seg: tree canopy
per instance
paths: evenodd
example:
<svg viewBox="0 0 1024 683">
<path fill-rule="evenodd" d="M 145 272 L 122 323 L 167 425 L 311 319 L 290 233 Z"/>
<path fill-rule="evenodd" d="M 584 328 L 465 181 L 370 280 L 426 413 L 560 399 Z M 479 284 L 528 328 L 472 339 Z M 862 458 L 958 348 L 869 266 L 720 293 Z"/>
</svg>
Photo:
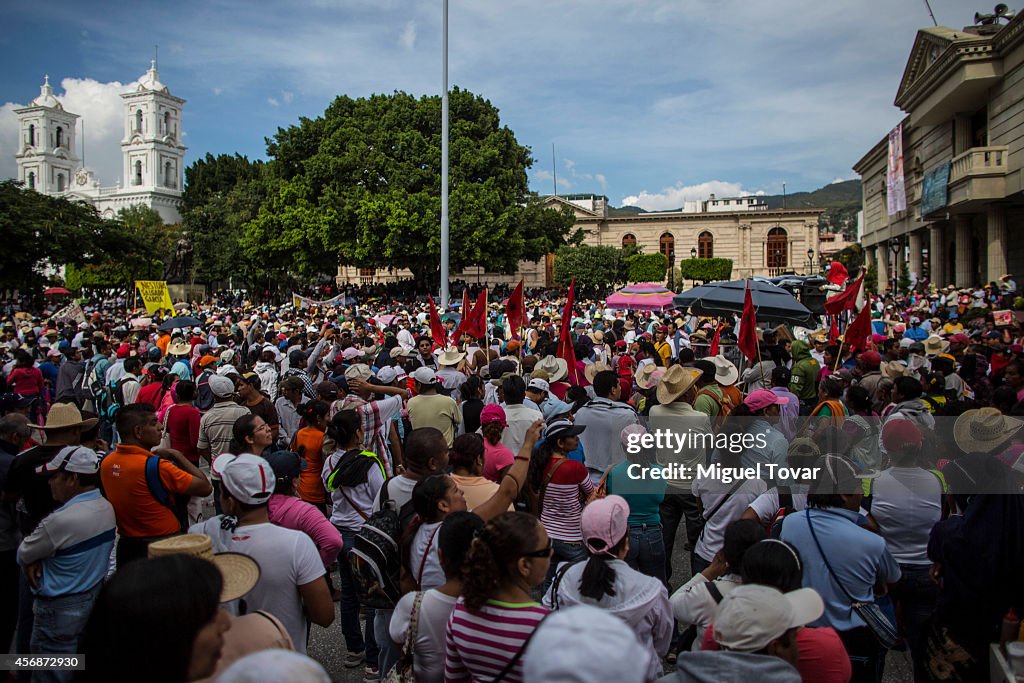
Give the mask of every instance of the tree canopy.
<svg viewBox="0 0 1024 683">
<path fill-rule="evenodd" d="M 720 258 L 692 258 L 681 260 L 679 268 L 680 280 L 692 280 L 705 282 L 728 281 L 731 276 L 733 264 L 732 259 Z"/>
</svg>

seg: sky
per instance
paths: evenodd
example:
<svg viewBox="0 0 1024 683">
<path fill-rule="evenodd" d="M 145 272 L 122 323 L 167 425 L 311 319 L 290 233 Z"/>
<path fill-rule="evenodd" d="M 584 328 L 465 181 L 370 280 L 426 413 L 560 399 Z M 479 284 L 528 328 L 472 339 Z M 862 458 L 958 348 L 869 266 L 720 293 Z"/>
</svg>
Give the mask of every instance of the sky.
<svg viewBox="0 0 1024 683">
<path fill-rule="evenodd" d="M 559 193 L 603 193 L 614 206 L 633 204 L 652 211 L 675 208 L 689 200 L 745 194 L 796 192 L 855 177 L 850 167 L 904 117 L 892 103 L 917 30 L 932 25 L 924 0 L 849 0 L 839 3 L 804 0 L 449 0 L 449 83 L 489 98 L 519 141 L 533 150 L 530 189 L 542 194 Z M 84 118 L 86 162 L 105 186 L 120 180 L 121 93 L 145 73 L 158 45 L 160 80 L 186 101 L 182 121 L 187 164 L 209 152 L 266 158 L 265 138 L 305 117 L 315 119 L 338 94 L 356 97 L 399 90 L 419 95 L 441 93 L 441 0 L 201 0 L 119 2 L 36 0 L 5 5 L 5 29 L 0 38 L 0 178 L 16 176 L 17 121 L 13 110 L 37 97 L 45 73 L 65 107 Z M 939 24 L 961 29 L 989 6 L 954 0 L 929 0 Z"/>
</svg>

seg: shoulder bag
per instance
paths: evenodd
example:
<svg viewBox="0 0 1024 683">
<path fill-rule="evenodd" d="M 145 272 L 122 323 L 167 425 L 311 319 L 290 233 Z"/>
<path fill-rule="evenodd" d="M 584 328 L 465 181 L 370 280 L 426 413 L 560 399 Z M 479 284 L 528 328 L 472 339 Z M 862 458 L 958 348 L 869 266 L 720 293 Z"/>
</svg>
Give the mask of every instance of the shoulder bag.
<svg viewBox="0 0 1024 683">
<path fill-rule="evenodd" d="M 396 664 L 383 679 L 383 683 L 414 683 L 415 679 L 414 666 L 414 658 L 415 642 L 418 630 L 418 617 L 424 592 L 416 592 L 411 610 L 408 626 L 400 656 Z"/>
</svg>

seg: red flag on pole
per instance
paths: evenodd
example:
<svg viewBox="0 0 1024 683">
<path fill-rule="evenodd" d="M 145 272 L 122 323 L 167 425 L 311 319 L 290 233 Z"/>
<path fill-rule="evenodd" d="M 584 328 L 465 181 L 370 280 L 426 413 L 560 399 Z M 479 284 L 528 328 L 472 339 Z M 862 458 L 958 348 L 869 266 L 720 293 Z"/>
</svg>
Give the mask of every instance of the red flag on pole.
<svg viewBox="0 0 1024 683">
<path fill-rule="evenodd" d="M 824 307 L 827 314 L 831 315 L 835 315 L 847 310 L 855 310 L 857 297 L 863 281 L 863 273 L 859 278 L 850 284 L 843 292 L 825 301 Z"/>
<path fill-rule="evenodd" d="M 758 355 L 757 322 L 748 280 L 746 286 L 743 310 L 740 323 L 740 330 L 737 345 L 740 351 L 751 361 L 757 361 Z"/>
<path fill-rule="evenodd" d="M 708 354 L 708 356 L 715 356 L 719 354 L 720 340 L 720 336 L 721 326 L 717 326 L 714 335 L 710 343 Z"/>
<path fill-rule="evenodd" d="M 429 319 L 431 334 L 435 342 L 443 347 L 447 345 L 448 341 L 446 332 L 435 305 L 432 296 L 428 295 L 429 305 Z"/>
<path fill-rule="evenodd" d="M 523 290 L 524 282 L 522 278 L 508 299 L 506 305 L 506 316 L 510 330 L 513 339 L 518 339 L 519 330 L 523 324 L 523 318 L 525 309 L 524 292 Z"/>
<path fill-rule="evenodd" d="M 461 320 L 453 331 L 449 340 L 449 344 L 453 346 L 457 345 L 465 329 L 470 312 L 468 286 L 463 289 L 463 298 L 461 312 Z"/>
<path fill-rule="evenodd" d="M 847 328 L 844 339 L 844 343 L 851 351 L 864 350 L 868 348 L 867 338 L 871 335 L 872 331 L 870 312 L 870 305 L 866 304 L 856 318 Z"/>
<path fill-rule="evenodd" d="M 576 360 L 571 333 L 572 312 L 574 304 L 574 292 L 575 280 L 573 277 L 568 291 L 567 300 L 562 312 L 557 352 L 557 357 L 566 361 L 568 368 L 568 377 L 572 384 L 579 384 L 579 379 L 576 367 Z"/>
<path fill-rule="evenodd" d="M 484 337 L 486 333 L 486 319 L 487 293 L 486 289 L 479 292 L 476 302 L 471 311 L 463 319 L 460 325 L 465 333 L 476 339 Z"/>
<path fill-rule="evenodd" d="M 831 324 L 829 336 L 829 345 L 833 345 L 838 339 L 840 335 L 837 322 L 837 316 L 832 316 L 831 320 Z"/>
</svg>

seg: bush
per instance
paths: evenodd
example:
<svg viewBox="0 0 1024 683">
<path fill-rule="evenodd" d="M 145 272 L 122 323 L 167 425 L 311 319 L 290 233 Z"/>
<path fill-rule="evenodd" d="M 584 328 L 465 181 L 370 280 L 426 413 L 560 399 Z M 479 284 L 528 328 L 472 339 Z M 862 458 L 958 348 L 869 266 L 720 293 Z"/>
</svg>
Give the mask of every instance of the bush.
<svg viewBox="0 0 1024 683">
<path fill-rule="evenodd" d="M 628 273 L 628 281 L 632 283 L 647 282 L 661 282 L 666 278 L 667 260 L 662 253 L 652 253 L 650 254 L 636 254 L 626 258 Z"/>
<path fill-rule="evenodd" d="M 690 280 L 706 282 L 723 281 L 730 281 L 733 264 L 732 259 L 720 258 L 691 258 L 680 261 L 679 273 L 681 280 Z"/>
</svg>

